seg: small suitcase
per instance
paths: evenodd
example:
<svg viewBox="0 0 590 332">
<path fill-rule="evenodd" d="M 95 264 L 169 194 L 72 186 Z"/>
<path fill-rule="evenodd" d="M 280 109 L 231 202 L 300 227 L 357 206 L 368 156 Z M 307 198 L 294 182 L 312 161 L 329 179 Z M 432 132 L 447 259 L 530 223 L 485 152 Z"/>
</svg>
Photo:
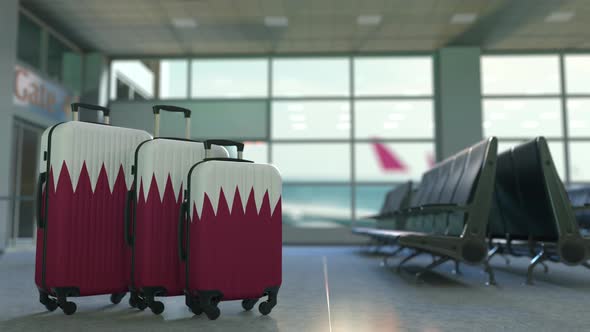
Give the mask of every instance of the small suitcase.
<svg viewBox="0 0 590 332">
<path fill-rule="evenodd" d="M 205 140 L 205 147 L 208 152 L 212 144 L 229 146 L 234 144 L 238 149 L 238 159 L 222 158 L 208 158 L 192 167 L 188 173 L 187 188 L 179 216 L 178 229 L 178 249 L 180 258 L 185 262 L 186 287 L 185 292 L 186 305 L 196 314 L 203 312 L 211 319 L 216 319 L 220 313 L 218 306 L 219 301 L 242 300 L 242 305 L 245 310 L 250 310 L 261 297 L 268 296 L 268 300 L 260 304 L 259 311 L 266 316 L 277 303 L 277 294 L 281 284 L 282 238 L 282 227 L 281 204 L 282 182 L 279 172 L 274 166 L 266 164 L 258 164 L 242 159 L 243 144 L 224 140 Z"/>
<path fill-rule="evenodd" d="M 67 301 L 67 297 L 111 294 L 112 303 L 119 303 L 127 291 L 126 252 L 123 222 L 126 193 L 131 184 L 132 176 L 127 170 L 132 166 L 134 149 L 143 141 L 152 137 L 145 131 L 109 126 L 109 109 L 93 105 L 76 103 L 71 105 L 74 121 L 56 124 L 45 131 L 42 136 L 40 156 L 40 173 L 37 190 L 37 239 L 35 281 L 40 294 L 40 301 L 50 312 L 60 307 L 68 316 L 76 311 L 76 303 Z M 80 108 L 103 112 L 105 124 L 99 124 L 77 121 Z"/>
<path fill-rule="evenodd" d="M 136 148 L 134 165 L 132 171 L 134 175 L 134 187 L 129 191 L 126 218 L 126 241 L 132 251 L 129 289 L 131 293 L 129 304 L 142 310 L 148 307 L 157 315 L 164 311 L 163 303 L 154 299 L 158 296 L 175 296 L 183 294 L 184 280 L 181 273 L 180 261 L 177 254 L 177 223 L 183 188 L 187 173 L 191 166 L 205 158 L 205 150 L 202 142 L 190 140 L 190 110 L 174 106 L 156 105 L 153 109 L 155 120 L 155 138 L 142 143 Z M 177 112 L 183 113 L 186 121 L 185 139 L 159 137 L 160 111 Z M 214 154 L 219 157 L 228 157 L 228 152 L 222 147 L 216 145 Z"/>
</svg>

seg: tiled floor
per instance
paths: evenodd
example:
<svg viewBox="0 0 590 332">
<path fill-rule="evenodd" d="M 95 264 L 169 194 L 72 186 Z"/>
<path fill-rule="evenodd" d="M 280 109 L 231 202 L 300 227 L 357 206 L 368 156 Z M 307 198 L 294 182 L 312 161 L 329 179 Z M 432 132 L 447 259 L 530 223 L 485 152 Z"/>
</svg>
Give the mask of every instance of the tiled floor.
<svg viewBox="0 0 590 332">
<path fill-rule="evenodd" d="M 590 269 L 550 264 L 550 272 L 544 276 L 541 268 L 536 274 L 538 282 L 535 286 L 523 285 L 526 259 L 514 259 L 507 268 L 500 258 L 494 264 L 500 286 L 490 288 L 484 285 L 486 278 L 479 267 L 463 267 L 463 276 L 455 276 L 450 273 L 453 266 L 449 263 L 426 275 L 423 283 L 416 283 L 409 273 L 430 262 L 430 257 L 422 257 L 410 262 L 407 272 L 399 274 L 393 269 L 381 267 L 379 257 L 361 252 L 358 248 L 289 247 L 284 249 L 284 281 L 279 297 L 279 303 L 270 316 L 262 317 L 257 311 L 242 312 L 239 302 L 221 303 L 222 316 L 216 321 L 209 321 L 205 316 L 194 316 L 187 311 L 182 298 L 165 299 L 166 311 L 159 316 L 129 308 L 125 301 L 118 305 L 111 305 L 106 296 L 75 299 L 79 310 L 74 316 L 64 316 L 59 310 L 48 314 L 38 300 L 33 280 L 34 256 L 32 252 L 7 253 L 0 260 L 0 331 L 179 331 L 183 330 L 218 331 L 399 331 L 586 331 L 590 330 Z M 390 262 L 394 265 L 400 260 L 395 259 Z"/>
</svg>

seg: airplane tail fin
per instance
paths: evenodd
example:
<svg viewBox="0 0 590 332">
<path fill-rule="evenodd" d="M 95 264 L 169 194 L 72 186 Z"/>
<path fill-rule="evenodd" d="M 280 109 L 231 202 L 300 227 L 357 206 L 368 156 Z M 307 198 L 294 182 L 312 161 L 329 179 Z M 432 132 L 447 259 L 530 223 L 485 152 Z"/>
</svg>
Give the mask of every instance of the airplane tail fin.
<svg viewBox="0 0 590 332">
<path fill-rule="evenodd" d="M 372 144 L 372 146 L 378 158 L 381 169 L 386 172 L 407 172 L 407 165 L 388 147 L 386 145 L 375 140 Z"/>
</svg>

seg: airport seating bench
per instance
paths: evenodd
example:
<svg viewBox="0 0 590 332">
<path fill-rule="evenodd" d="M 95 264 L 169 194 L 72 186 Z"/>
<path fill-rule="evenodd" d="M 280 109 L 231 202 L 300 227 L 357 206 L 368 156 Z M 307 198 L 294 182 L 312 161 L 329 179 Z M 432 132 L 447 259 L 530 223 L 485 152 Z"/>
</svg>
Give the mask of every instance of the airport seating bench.
<svg viewBox="0 0 590 332">
<path fill-rule="evenodd" d="M 406 220 L 404 227 L 390 230 L 375 229 L 364 232 L 399 245 L 398 249 L 383 261 L 405 249 L 410 249 L 414 252 L 402 260 L 398 268 L 416 256 L 427 253 L 438 258 L 425 270 L 433 268 L 449 260 L 471 264 L 483 264 L 488 272 L 490 283 L 495 283 L 493 272 L 487 263 L 487 253 L 486 232 L 493 195 L 495 176 L 495 161 L 497 153 L 497 138 L 490 138 L 461 151 L 439 163 L 423 174 L 420 186 L 412 197 L 408 207 L 394 212 L 390 217 L 403 216 Z"/>
<path fill-rule="evenodd" d="M 581 235 L 576 218 L 576 211 L 589 206 L 574 207 L 556 170 L 546 141 L 542 136 L 513 148 L 498 155 L 494 203 L 495 209 L 488 226 L 488 236 L 491 249 L 488 255 L 488 261 L 498 254 L 508 254 L 516 256 L 532 256 L 527 273 L 527 284 L 533 284 L 533 271 L 536 265 L 543 264 L 547 273 L 546 261 L 562 262 L 569 265 L 583 265 L 590 268 L 587 262 L 590 256 L 590 240 Z"/>
<path fill-rule="evenodd" d="M 398 242 L 401 247 L 414 249 L 414 253 L 402 259 L 400 266 L 420 254 L 428 253 L 439 258 L 426 267 L 426 271 L 448 261 L 463 262 L 471 265 L 483 264 L 488 275 L 490 285 L 495 283 L 494 275 L 487 261 L 487 253 L 486 234 L 493 196 L 496 171 L 497 139 L 492 137 L 470 147 L 439 163 L 424 176 L 424 186 L 431 189 L 425 204 L 407 211 L 411 216 L 407 222 L 407 230 L 417 233 L 401 236 Z"/>
</svg>

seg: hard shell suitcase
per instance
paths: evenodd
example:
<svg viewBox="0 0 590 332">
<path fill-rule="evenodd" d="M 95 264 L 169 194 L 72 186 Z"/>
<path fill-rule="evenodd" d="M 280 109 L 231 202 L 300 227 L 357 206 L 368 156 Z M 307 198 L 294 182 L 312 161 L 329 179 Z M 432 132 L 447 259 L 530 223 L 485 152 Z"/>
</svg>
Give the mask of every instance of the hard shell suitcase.
<svg viewBox="0 0 590 332">
<path fill-rule="evenodd" d="M 222 158 L 208 158 L 192 167 L 188 173 L 187 186 L 178 224 L 179 248 L 179 256 L 185 263 L 185 272 L 186 279 L 185 292 L 186 304 L 196 315 L 205 312 L 209 319 L 216 319 L 220 313 L 218 306 L 219 301 L 242 300 L 242 305 L 245 310 L 250 310 L 261 297 L 268 296 L 268 300 L 260 304 L 259 311 L 266 316 L 277 303 L 277 295 L 281 283 L 282 239 L 282 228 L 281 205 L 282 183 L 279 172 L 274 166 L 266 164 L 258 164 L 242 159 L 243 144 L 224 140 L 211 140 L 204 143 L 208 152 L 212 144 L 223 145 L 235 145 L 238 149 L 238 159 Z"/>
<path fill-rule="evenodd" d="M 180 261 L 177 254 L 177 234 L 176 228 L 184 183 L 190 167 L 205 158 L 205 150 L 202 142 L 190 140 L 190 110 L 174 106 L 156 105 L 153 109 L 155 120 L 155 138 L 141 143 L 136 149 L 133 169 L 134 179 L 134 186 L 129 192 L 126 207 L 130 210 L 126 215 L 126 241 L 132 251 L 129 288 L 131 292 L 130 305 L 142 310 L 148 307 L 157 315 L 165 309 L 163 303 L 154 299 L 158 296 L 174 296 L 183 294 L 184 281 L 181 274 Z M 159 137 L 160 111 L 178 112 L 183 113 L 186 121 L 185 139 Z M 222 147 L 216 145 L 214 155 L 227 158 L 228 152 Z"/>
<path fill-rule="evenodd" d="M 35 281 L 40 293 L 40 301 L 51 312 L 59 307 L 68 315 L 76 312 L 76 303 L 67 301 L 68 296 L 83 296 L 110 294 L 112 303 L 119 303 L 127 291 L 126 248 L 124 241 L 124 208 L 126 193 L 133 179 L 129 170 L 132 164 L 135 148 L 143 141 L 152 137 L 146 131 L 109 126 L 109 109 L 93 105 L 74 103 L 72 107 L 74 121 L 56 124 L 43 132 L 40 155 L 40 172 L 37 191 L 37 239 Z M 105 124 L 100 124 L 77 121 L 80 108 L 103 111 Z"/>
</svg>

